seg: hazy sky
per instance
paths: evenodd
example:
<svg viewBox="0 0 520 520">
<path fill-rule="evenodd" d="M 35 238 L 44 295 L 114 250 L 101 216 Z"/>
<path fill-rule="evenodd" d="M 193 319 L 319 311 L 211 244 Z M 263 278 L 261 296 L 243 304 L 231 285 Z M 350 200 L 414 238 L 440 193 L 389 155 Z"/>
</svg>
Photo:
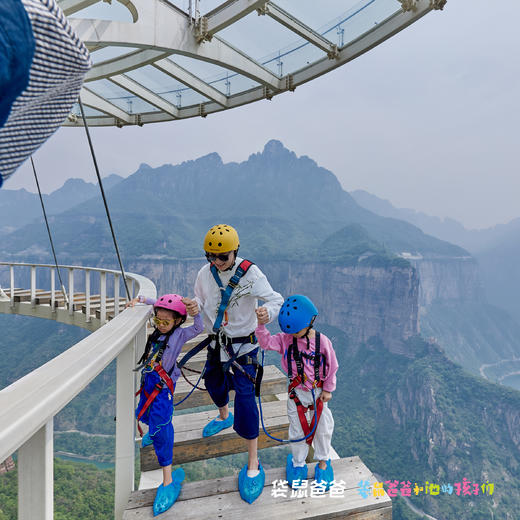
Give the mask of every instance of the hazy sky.
<svg viewBox="0 0 520 520">
<path fill-rule="evenodd" d="M 471 228 L 489 226 L 519 217 L 520 178 L 518 172 L 520 109 L 520 34 L 517 27 L 520 11 L 519 0 L 449 0 L 443 11 L 434 11 L 375 49 L 348 64 L 289 93 L 208 117 L 137 127 L 91 129 L 103 176 L 113 172 L 125 177 L 134 172 L 143 161 L 153 166 L 192 159 L 216 150 L 226 161 L 241 161 L 261 149 L 269 139 L 276 138 L 299 155 L 307 155 L 336 174 L 346 190 L 363 189 L 389 200 L 398 207 L 410 207 L 430 214 L 455 218 Z M 61 186 L 68 177 L 80 177 L 93 182 L 95 177 L 83 129 L 62 128 L 35 156 L 43 191 L 49 192 Z M 33 191 L 32 175 L 26 163 L 4 186 L 8 189 L 24 187 Z"/>
</svg>

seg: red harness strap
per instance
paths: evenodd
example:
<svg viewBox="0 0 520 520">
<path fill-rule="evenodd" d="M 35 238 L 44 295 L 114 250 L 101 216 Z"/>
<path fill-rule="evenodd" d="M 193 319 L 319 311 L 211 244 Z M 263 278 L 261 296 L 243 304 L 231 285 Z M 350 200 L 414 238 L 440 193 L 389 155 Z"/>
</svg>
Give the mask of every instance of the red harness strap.
<svg viewBox="0 0 520 520">
<path fill-rule="evenodd" d="M 294 389 L 301 384 L 303 384 L 299 375 L 298 374 L 291 382 L 288 389 L 289 397 L 294 400 L 297 407 L 297 410 L 301 426 L 305 436 L 309 435 L 306 440 L 307 444 L 311 445 L 317 429 L 317 424 L 311 436 L 310 433 L 314 428 L 315 418 L 319 424 L 319 422 L 323 407 L 323 402 L 320 398 L 316 402 L 316 412 L 313 416 L 310 424 L 308 424 L 306 415 L 305 415 L 308 410 L 314 410 L 314 405 L 312 404 L 307 407 L 303 406 L 296 394 Z M 316 387 L 322 387 L 323 385 L 321 380 Z"/>
<path fill-rule="evenodd" d="M 173 382 L 168 374 L 161 365 L 156 365 L 153 369 L 157 372 L 161 379 L 161 383 L 156 384 L 154 390 L 149 394 L 146 393 L 142 386 L 136 394 L 136 396 L 140 394 L 142 390 L 147 398 L 147 399 L 141 410 L 138 415 L 137 420 L 138 429 L 142 437 L 143 435 L 143 431 L 141 427 L 139 422 L 141 418 L 163 388 L 162 382 L 164 382 L 170 391 L 173 397 L 174 390 L 174 386 Z"/>
</svg>

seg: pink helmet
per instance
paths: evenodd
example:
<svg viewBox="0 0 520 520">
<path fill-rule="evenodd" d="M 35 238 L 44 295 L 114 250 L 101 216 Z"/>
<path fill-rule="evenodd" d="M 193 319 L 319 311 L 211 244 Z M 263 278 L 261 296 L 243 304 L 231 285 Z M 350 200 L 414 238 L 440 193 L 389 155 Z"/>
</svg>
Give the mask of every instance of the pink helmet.
<svg viewBox="0 0 520 520">
<path fill-rule="evenodd" d="M 182 301 L 182 297 L 177 294 L 166 294 L 157 299 L 154 305 L 154 309 L 161 308 L 177 312 L 182 316 L 186 316 L 187 312 L 186 307 Z"/>
</svg>

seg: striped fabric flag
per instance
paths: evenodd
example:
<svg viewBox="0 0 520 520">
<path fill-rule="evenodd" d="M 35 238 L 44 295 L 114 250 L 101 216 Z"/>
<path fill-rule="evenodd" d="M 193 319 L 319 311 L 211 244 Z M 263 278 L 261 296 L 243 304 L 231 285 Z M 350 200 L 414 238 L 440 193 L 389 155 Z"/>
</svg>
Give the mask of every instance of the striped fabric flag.
<svg viewBox="0 0 520 520">
<path fill-rule="evenodd" d="M 78 97 L 84 77 L 91 66 L 91 60 L 87 49 L 72 30 L 65 16 L 54 0 L 1 0 L 0 6 L 0 185 L 35 151 L 56 131 L 66 118 Z M 13 85 L 23 85 L 13 102 L 9 103 Z M 24 83 L 23 73 L 24 67 L 28 72 L 28 83 Z M 19 31 L 32 31 L 32 34 L 12 33 L 15 28 Z M 32 62 L 30 50 L 31 39 L 33 44 Z M 2 119 L 3 107 L 10 104 L 4 114 Z M 21 4 L 25 10 L 14 10 Z M 10 15 L 5 17 L 3 11 L 9 11 Z"/>
</svg>

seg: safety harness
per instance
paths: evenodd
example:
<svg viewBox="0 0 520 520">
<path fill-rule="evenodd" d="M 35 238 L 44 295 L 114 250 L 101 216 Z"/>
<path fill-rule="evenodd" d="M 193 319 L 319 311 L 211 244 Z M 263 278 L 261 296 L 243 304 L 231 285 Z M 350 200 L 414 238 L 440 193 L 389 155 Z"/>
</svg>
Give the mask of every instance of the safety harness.
<svg viewBox="0 0 520 520">
<path fill-rule="evenodd" d="M 314 377 L 313 388 L 320 388 L 324 385 L 320 375 L 321 360 L 323 356 L 320 351 L 320 333 L 316 331 L 315 340 L 315 350 L 314 355 L 299 351 L 297 345 L 297 338 L 294 338 L 292 343 L 289 348 L 287 353 L 288 375 L 290 382 L 288 389 L 289 398 L 293 399 L 296 405 L 301 426 L 305 436 L 305 442 L 311 446 L 323 408 L 323 401 L 319 398 L 315 404 L 304 407 L 296 394 L 295 390 L 299 385 L 303 386 L 308 379 L 304 371 L 303 359 L 312 360 L 314 367 Z M 316 404 L 316 409 L 310 424 L 307 422 L 306 411 L 315 409 Z M 297 374 L 293 377 L 292 361 L 293 357 L 295 362 L 297 370 Z M 308 346 L 310 341 L 306 336 Z M 325 371 L 325 363 L 323 363 L 324 369 Z"/>
<path fill-rule="evenodd" d="M 146 345 L 145 350 L 138 363 L 138 367 L 134 371 L 143 369 L 141 379 L 141 388 L 135 393 L 137 397 L 142 391 L 147 399 L 140 411 L 137 417 L 137 423 L 140 434 L 143 435 L 143 431 L 140 425 L 140 420 L 157 396 L 163 389 L 166 386 L 173 396 L 175 385 L 170 377 L 175 367 L 175 363 L 169 373 L 162 367 L 161 360 L 168 343 L 169 339 L 175 328 L 170 333 L 166 334 L 164 339 L 159 342 L 158 339 L 162 334 L 156 329 L 149 337 Z M 144 384 L 145 370 L 147 366 L 151 366 L 153 362 L 153 370 L 159 375 L 160 381 L 156 384 L 154 389 L 151 393 L 147 393 L 144 389 Z"/>
<path fill-rule="evenodd" d="M 247 336 L 231 338 L 225 335 L 221 329 L 225 314 L 233 291 L 237 286 L 240 280 L 254 263 L 248 260 L 242 260 L 225 288 L 221 280 L 216 267 L 213 263 L 210 266 L 211 272 L 221 292 L 221 301 L 217 312 L 217 316 L 213 326 L 213 334 L 211 334 L 187 353 L 183 357 L 178 364 L 181 369 L 188 360 L 208 346 L 214 340 L 216 352 L 222 347 L 228 355 L 230 359 L 223 364 L 224 373 L 231 369 L 231 367 L 243 373 L 255 386 L 255 394 L 259 395 L 263 369 L 258 363 L 256 359 L 250 356 L 242 356 L 244 363 L 242 364 L 237 361 L 240 356 L 240 350 L 235 353 L 232 345 L 248 343 L 255 344 L 257 340 L 253 332 Z M 251 376 L 243 367 L 243 364 L 252 364 L 256 365 L 256 377 Z"/>
</svg>

